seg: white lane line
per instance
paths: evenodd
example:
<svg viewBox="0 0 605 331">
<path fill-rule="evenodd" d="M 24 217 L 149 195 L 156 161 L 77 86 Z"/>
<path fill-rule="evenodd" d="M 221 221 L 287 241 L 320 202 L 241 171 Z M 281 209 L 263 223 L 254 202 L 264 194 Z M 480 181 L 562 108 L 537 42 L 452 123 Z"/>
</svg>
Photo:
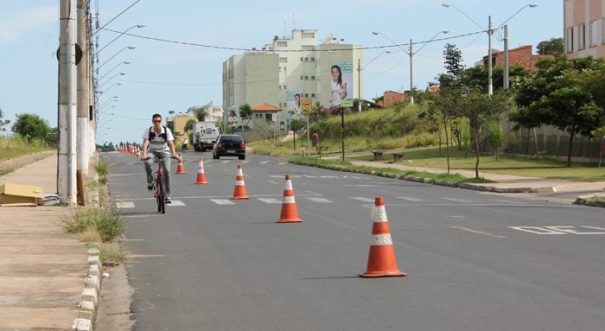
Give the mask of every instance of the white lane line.
<svg viewBox="0 0 605 331">
<path fill-rule="evenodd" d="M 305 178 L 317 178 L 317 176 L 313 175 L 304 175 Z"/>
<path fill-rule="evenodd" d="M 278 185 L 276 184 L 280 184 L 279 183 L 273 180 L 268 180 L 268 183 L 274 184 Z"/>
<path fill-rule="evenodd" d="M 395 198 L 400 199 L 413 202 L 421 202 L 425 200 L 417 198 L 402 196 L 400 196 Z"/>
<path fill-rule="evenodd" d="M 499 235 L 498 235 L 490 233 L 483 231 L 475 230 L 467 227 L 455 226 L 450 226 L 450 228 L 457 229 L 475 234 L 477 234 L 485 236 L 499 239 L 503 239 L 507 237 Z"/>
<path fill-rule="evenodd" d="M 336 179 L 342 178 L 340 176 L 328 175 L 323 175 L 319 177 L 323 178 Z"/>
<path fill-rule="evenodd" d="M 461 199 L 453 198 L 440 198 L 443 200 L 455 202 L 464 203 L 472 203 L 473 201 Z"/>
<path fill-rule="evenodd" d="M 351 199 L 359 201 L 366 203 L 370 203 L 374 202 L 374 200 L 370 198 L 360 197 L 351 197 Z"/>
<path fill-rule="evenodd" d="M 267 164 L 270 162 L 268 161 L 264 160 L 266 161 L 261 161 L 260 164 L 263 165 Z"/>
<path fill-rule="evenodd" d="M 278 204 L 282 203 L 281 201 L 275 198 L 258 198 L 258 200 L 268 204 Z"/>
<path fill-rule="evenodd" d="M 247 160 L 243 160 L 245 161 L 240 161 L 241 164 L 246 164 L 250 161 Z"/>
<path fill-rule="evenodd" d="M 318 197 L 305 197 L 305 199 L 318 203 L 333 203 L 330 200 Z"/>
<path fill-rule="evenodd" d="M 288 164 L 288 162 L 280 162 L 277 164 L 282 165 Z"/>
<path fill-rule="evenodd" d="M 230 160 L 224 160 L 220 163 L 225 164 L 230 163 Z"/>
<path fill-rule="evenodd" d="M 179 200 L 171 200 L 173 201 L 169 204 L 166 205 L 169 206 L 174 207 L 185 206 L 185 203 L 183 201 Z"/>
<path fill-rule="evenodd" d="M 211 201 L 218 205 L 235 205 L 235 202 L 231 201 L 232 200 L 222 199 L 210 199 L 210 201 Z"/>
<path fill-rule="evenodd" d="M 135 206 L 134 202 L 130 201 L 125 201 L 127 202 L 117 202 L 116 204 L 118 209 L 123 209 L 134 208 Z"/>
</svg>

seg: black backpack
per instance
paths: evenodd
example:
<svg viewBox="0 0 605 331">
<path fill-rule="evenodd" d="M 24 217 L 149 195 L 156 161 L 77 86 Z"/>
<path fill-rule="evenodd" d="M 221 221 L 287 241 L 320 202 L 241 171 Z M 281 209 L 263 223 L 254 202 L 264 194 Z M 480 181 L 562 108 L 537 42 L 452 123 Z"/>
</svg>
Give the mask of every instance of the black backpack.
<svg viewBox="0 0 605 331">
<path fill-rule="evenodd" d="M 164 142 L 167 142 L 167 130 L 166 126 L 163 126 L 164 130 L 164 133 L 162 133 L 158 136 L 161 138 L 163 138 Z M 154 131 L 153 130 L 153 125 L 151 128 L 150 126 L 148 140 L 151 141 L 155 136 L 156 135 Z"/>
</svg>

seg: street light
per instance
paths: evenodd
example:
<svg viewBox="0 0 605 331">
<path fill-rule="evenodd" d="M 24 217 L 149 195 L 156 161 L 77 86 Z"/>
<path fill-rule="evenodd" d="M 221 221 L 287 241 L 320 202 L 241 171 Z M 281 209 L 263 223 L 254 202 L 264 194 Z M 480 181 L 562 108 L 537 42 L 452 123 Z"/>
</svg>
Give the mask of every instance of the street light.
<svg viewBox="0 0 605 331">
<path fill-rule="evenodd" d="M 405 51 L 402 47 L 398 46 L 404 53 L 408 54 L 410 62 L 410 103 L 414 105 L 413 88 L 414 90 L 413 83 L 413 56 L 419 52 L 423 48 L 441 34 L 446 34 L 450 32 L 447 30 L 442 30 L 437 33 L 431 38 L 427 41 L 422 44 L 416 51 L 413 51 L 413 41 L 414 40 L 410 39 L 409 47 L 409 51 Z M 381 32 L 371 32 L 375 35 L 379 35 L 379 34 L 383 36 L 390 41 L 395 45 L 398 45 L 394 41 L 385 34 Z"/>
<path fill-rule="evenodd" d="M 493 95 L 493 88 L 492 71 L 493 67 L 492 60 L 492 35 L 494 31 L 492 28 L 492 24 L 491 15 L 488 16 L 488 26 L 487 30 L 486 30 L 469 16 L 460 9 L 455 6 L 451 4 L 446 3 L 442 3 L 441 6 L 447 8 L 453 8 L 464 16 L 481 29 L 486 31 L 488 35 L 488 95 Z M 523 6 L 518 10 L 502 24 L 498 28 L 502 27 L 506 23 L 520 12 L 527 7 L 533 8 L 537 7 L 537 4 L 532 3 Z"/>
<path fill-rule="evenodd" d="M 97 80 L 99 81 L 103 79 L 105 77 L 111 72 L 121 65 L 124 64 L 128 65 L 128 64 L 132 63 L 128 61 L 124 61 L 122 62 L 121 62 L 111 69 L 106 73 L 104 73 L 106 74 L 102 76 Z"/>
<path fill-rule="evenodd" d="M 104 91 L 99 91 L 100 95 L 101 94 L 105 93 L 115 86 L 120 86 L 123 84 L 121 83 L 117 82 L 119 83 L 115 83 L 109 87 Z"/>
<path fill-rule="evenodd" d="M 118 97 L 117 96 L 113 96 L 113 97 L 106 101 L 102 104 L 99 107 L 99 111 L 104 107 L 108 105 L 112 102 L 116 102 L 118 101 Z"/>
<path fill-rule="evenodd" d="M 120 72 L 118 73 L 117 73 L 108 79 L 102 84 L 99 86 L 99 90 L 100 89 L 105 85 L 116 77 L 118 76 L 122 76 L 126 74 L 124 72 Z"/>
<path fill-rule="evenodd" d="M 124 31 L 122 32 L 117 36 L 96 52 L 95 55 L 99 56 L 98 55 L 99 53 L 107 47 L 114 42 L 123 35 L 134 28 L 141 28 L 146 26 L 143 24 L 138 24 L 130 27 Z"/>
<path fill-rule="evenodd" d="M 358 85 L 357 83 L 358 89 L 358 99 L 359 97 L 358 104 L 358 112 L 362 112 L 362 108 L 361 83 L 361 70 L 368 66 L 368 65 L 381 56 L 385 54 L 389 54 L 392 52 L 388 51 L 384 51 L 380 53 L 379 53 L 362 67 L 361 64 L 361 59 L 358 59 Z"/>
<path fill-rule="evenodd" d="M 137 47 L 132 46 L 128 46 L 121 49 L 112 56 L 97 68 L 98 69 L 99 69 L 109 62 L 111 60 L 117 56 L 118 54 L 127 49 L 129 50 L 133 50 Z"/>
</svg>

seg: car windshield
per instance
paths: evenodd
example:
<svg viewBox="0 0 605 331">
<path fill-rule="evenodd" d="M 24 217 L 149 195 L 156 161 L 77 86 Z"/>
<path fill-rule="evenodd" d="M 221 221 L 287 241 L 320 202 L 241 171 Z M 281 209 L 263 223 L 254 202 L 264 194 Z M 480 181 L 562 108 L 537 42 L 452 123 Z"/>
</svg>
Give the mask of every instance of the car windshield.
<svg viewBox="0 0 605 331">
<path fill-rule="evenodd" d="M 242 138 L 238 136 L 221 136 L 220 141 L 223 142 L 241 142 L 242 140 Z"/>
</svg>

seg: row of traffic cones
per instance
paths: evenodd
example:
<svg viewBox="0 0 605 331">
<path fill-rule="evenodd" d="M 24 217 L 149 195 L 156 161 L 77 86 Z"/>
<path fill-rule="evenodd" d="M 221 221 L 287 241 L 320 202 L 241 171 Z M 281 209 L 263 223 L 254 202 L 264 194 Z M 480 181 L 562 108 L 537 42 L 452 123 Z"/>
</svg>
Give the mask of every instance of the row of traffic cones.
<svg viewBox="0 0 605 331">
<path fill-rule="evenodd" d="M 372 228 L 372 242 L 370 246 L 368 257 L 367 269 L 365 273 L 358 275 L 365 278 L 386 277 L 401 277 L 407 275 L 399 269 L 392 240 L 383 197 L 376 197 L 374 205 L 371 212 Z M 283 198 L 280 215 L 277 223 L 300 223 L 304 221 L 299 216 L 295 198 L 295 194 L 290 176 L 286 174 L 285 179 L 286 182 L 283 193 Z M 244 179 L 243 170 L 238 164 L 233 195 L 232 200 L 244 200 L 249 199 Z M 207 184 L 207 180 L 205 175 L 203 159 L 200 158 L 199 163 L 196 184 Z M 182 173 L 184 173 L 184 167 L 181 160 L 177 169 L 177 175 L 179 172 L 178 167 L 182 167 Z"/>
</svg>

